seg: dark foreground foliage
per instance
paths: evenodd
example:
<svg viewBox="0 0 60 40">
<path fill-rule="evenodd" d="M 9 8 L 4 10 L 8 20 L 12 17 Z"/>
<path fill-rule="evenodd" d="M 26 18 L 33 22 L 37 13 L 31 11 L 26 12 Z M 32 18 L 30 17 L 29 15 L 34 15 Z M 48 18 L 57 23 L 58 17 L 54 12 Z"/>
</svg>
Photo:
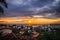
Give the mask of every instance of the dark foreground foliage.
<svg viewBox="0 0 60 40">
<path fill-rule="evenodd" d="M 49 31 L 47 31 L 43 30 L 43 31 L 38 29 L 36 30 L 39 34 L 40 35 L 36 38 L 32 37 L 32 33 L 27 33 L 29 32 L 25 31 L 24 34 L 19 34 L 19 31 L 17 34 L 17 31 L 19 30 L 15 29 L 14 33 L 7 34 L 2 36 L 2 32 L 0 32 L 0 40 L 60 40 L 60 29 L 56 29 Z M 16 31 L 16 32 L 15 33 L 15 31 Z"/>
<path fill-rule="evenodd" d="M 0 13 L 2 13 L 3 14 L 4 13 L 4 8 L 2 6 L 4 6 L 5 8 L 7 8 L 7 3 L 6 0 L 0 0 L 0 4 L 2 4 L 0 5 Z M 3 5 L 1 6 L 1 5 Z"/>
</svg>

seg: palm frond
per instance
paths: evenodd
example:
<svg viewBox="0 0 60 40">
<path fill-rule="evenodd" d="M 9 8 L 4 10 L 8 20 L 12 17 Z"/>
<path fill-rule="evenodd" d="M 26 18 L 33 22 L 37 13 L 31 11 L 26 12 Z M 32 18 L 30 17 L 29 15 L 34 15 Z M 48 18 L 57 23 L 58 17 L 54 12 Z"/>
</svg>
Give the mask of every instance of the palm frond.
<svg viewBox="0 0 60 40">
<path fill-rule="evenodd" d="M 0 0 L 0 3 L 7 8 L 7 4 L 6 0 Z"/>
<path fill-rule="evenodd" d="M 4 13 L 4 9 L 0 6 L 0 13 Z"/>
<path fill-rule="evenodd" d="M 6 0 L 0 0 L 0 4 L 1 4 L 6 8 L 7 8 L 7 4 Z M 0 6 L 0 13 L 4 13 L 4 10 L 2 6 Z"/>
</svg>

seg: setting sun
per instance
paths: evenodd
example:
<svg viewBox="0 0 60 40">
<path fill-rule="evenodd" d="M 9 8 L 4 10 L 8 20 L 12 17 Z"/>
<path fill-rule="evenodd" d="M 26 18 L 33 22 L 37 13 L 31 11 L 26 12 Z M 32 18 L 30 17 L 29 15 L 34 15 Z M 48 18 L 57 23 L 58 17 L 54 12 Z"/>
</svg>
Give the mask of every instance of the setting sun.
<svg viewBox="0 0 60 40">
<path fill-rule="evenodd" d="M 28 23 L 31 24 L 32 22 L 33 21 L 29 20 Z"/>
</svg>

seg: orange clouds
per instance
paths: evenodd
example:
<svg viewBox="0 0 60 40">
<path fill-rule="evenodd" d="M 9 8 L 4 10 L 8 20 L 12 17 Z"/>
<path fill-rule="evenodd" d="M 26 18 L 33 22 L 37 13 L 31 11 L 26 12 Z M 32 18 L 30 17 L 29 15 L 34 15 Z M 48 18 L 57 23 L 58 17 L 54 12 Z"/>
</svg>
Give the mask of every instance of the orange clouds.
<svg viewBox="0 0 60 40">
<path fill-rule="evenodd" d="M 16 24 L 30 24 L 28 23 L 35 24 L 55 24 L 55 22 L 59 22 L 60 24 L 60 18 L 56 19 L 52 19 L 44 18 L 41 16 L 42 17 L 38 16 L 37 17 L 39 18 L 34 18 L 37 16 L 35 16 L 31 18 L 29 17 L 30 18 L 26 17 L 21 17 L 23 18 L 19 17 L 8 17 L 2 18 L 1 16 L 0 21 L 0 23 L 4 23 L 13 24 L 11 23 Z"/>
</svg>

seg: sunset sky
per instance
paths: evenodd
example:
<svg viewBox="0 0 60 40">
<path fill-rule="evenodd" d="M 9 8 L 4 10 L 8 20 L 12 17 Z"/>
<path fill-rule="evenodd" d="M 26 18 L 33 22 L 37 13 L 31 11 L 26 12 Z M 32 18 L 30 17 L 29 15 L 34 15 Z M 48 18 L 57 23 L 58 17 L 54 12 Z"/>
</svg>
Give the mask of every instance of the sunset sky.
<svg viewBox="0 0 60 40">
<path fill-rule="evenodd" d="M 55 23 L 60 24 L 60 0 L 7 0 L 8 6 L 7 10 L 6 8 L 4 8 L 5 12 L 3 16 L 3 14 L 0 14 L 0 23 L 10 23 L 23 24 L 29 24 L 30 21 L 32 25 L 33 24 L 57 24 Z"/>
</svg>

